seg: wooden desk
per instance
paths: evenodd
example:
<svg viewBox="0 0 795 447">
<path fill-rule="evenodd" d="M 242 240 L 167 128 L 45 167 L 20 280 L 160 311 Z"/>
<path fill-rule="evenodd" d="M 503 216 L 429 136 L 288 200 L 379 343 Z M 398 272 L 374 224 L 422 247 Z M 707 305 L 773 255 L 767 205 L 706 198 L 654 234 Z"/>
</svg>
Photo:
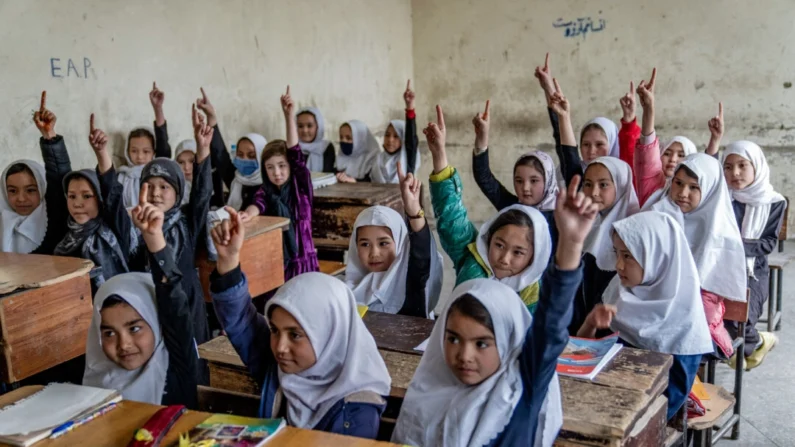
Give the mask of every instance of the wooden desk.
<svg viewBox="0 0 795 447">
<path fill-rule="evenodd" d="M 0 252 L 0 293 L 6 293 L 0 296 L 0 380 L 9 383 L 14 383 L 76 357 L 84 353 L 88 328 L 91 321 L 93 310 L 89 273 L 93 266 L 91 261 L 78 258 L 32 255 Z"/>
<path fill-rule="evenodd" d="M 390 207 L 403 214 L 403 206 L 399 186 L 394 184 L 363 183 L 339 183 L 315 190 L 314 194 L 312 218 L 313 237 L 316 248 L 322 250 L 343 251 L 347 250 L 355 221 L 360 212 L 369 207 L 379 205 Z"/>
<path fill-rule="evenodd" d="M 422 353 L 413 349 L 429 337 L 434 325 L 434 320 L 416 317 L 368 311 L 362 319 L 368 330 L 373 336 L 379 349 L 389 351 L 400 352 L 421 357 Z"/>
<path fill-rule="evenodd" d="M 35 444 L 36 447 L 86 446 L 125 447 L 133 437 L 134 432 L 148 421 L 161 406 L 132 401 L 122 401 L 116 409 L 55 440 L 47 439 Z M 315 445 L 349 447 L 376 447 L 395 446 L 393 444 L 291 427 L 285 427 L 269 441 L 269 445 L 273 445 L 293 447 Z M 180 417 L 165 437 L 161 445 L 167 447 L 177 442 L 180 433 L 185 433 L 212 415 L 209 413 L 189 411 Z M 30 395 L 39 390 L 42 386 L 30 386 L 21 388 L 0 397 L 0 408 Z"/>
<path fill-rule="evenodd" d="M 251 297 L 256 297 L 272 290 L 284 284 L 284 267 L 282 241 L 282 232 L 289 224 L 289 219 L 280 217 L 258 216 L 245 224 L 245 241 L 240 254 L 241 269 L 247 276 Z M 209 261 L 205 252 L 198 256 L 197 265 L 206 302 L 211 302 L 210 287 L 210 275 L 215 267 L 215 262 Z"/>
<path fill-rule="evenodd" d="M 323 260 L 318 260 L 320 272 L 326 274 L 333 276 L 341 275 L 345 272 L 346 268 L 346 264 L 337 261 Z"/>
</svg>

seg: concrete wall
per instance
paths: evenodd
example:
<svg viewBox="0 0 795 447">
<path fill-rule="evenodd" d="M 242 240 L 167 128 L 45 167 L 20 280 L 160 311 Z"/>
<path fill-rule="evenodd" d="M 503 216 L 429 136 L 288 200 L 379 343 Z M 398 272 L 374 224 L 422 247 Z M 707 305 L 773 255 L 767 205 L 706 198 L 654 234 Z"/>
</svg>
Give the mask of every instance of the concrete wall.
<svg viewBox="0 0 795 447">
<path fill-rule="evenodd" d="M 442 103 L 447 113 L 449 157 L 464 177 L 465 199 L 474 220 L 485 220 L 493 211 L 471 178 L 471 150 L 474 137 L 471 119 L 489 97 L 492 105 L 491 162 L 497 176 L 511 189 L 511 169 L 516 158 L 530 147 L 554 150 L 543 94 L 533 76 L 534 67 L 543 64 L 545 52 L 551 52 L 552 70 L 572 104 L 575 130 L 593 116 L 604 115 L 617 121 L 622 117 L 617 99 L 626 92 L 630 80 L 648 79 L 652 66 L 657 66 L 657 132 L 663 137 L 685 134 L 702 147 L 708 142 L 707 120 L 716 114 L 718 100 L 724 103 L 727 131 L 723 144 L 746 137 L 764 146 L 772 167 L 774 184 L 781 192 L 795 198 L 795 185 L 788 175 L 795 166 L 793 131 L 795 127 L 795 46 L 793 41 L 795 9 L 789 0 L 753 2 L 738 0 L 602 1 L 568 0 L 555 2 L 519 0 L 465 1 L 459 0 L 413 0 L 414 64 L 421 120 L 433 117 L 433 104 Z M 554 26 L 570 22 L 576 23 L 567 36 L 566 27 Z M 425 153 L 423 170 L 430 172 L 431 162 Z"/>
<path fill-rule="evenodd" d="M 277 0 L 182 0 L 158 1 L 84 0 L 76 3 L 53 0 L 0 1 L 0 63 L 2 70 L 0 89 L 0 167 L 21 157 L 39 159 L 38 132 L 30 119 L 38 104 L 41 90 L 48 90 L 48 107 L 58 115 L 57 130 L 64 135 L 75 167 L 88 167 L 97 163 L 87 142 L 89 113 L 96 112 L 98 126 L 112 133 L 116 153 L 120 156 L 125 134 L 134 126 L 151 125 L 154 116 L 147 96 L 154 80 L 166 94 L 165 108 L 172 146 L 192 135 L 189 104 L 199 96 L 199 87 L 203 85 L 218 110 L 220 125 L 228 145 L 245 132 L 259 131 L 269 139 L 284 137 L 284 126 L 278 99 L 288 83 L 299 106 L 318 105 L 327 117 L 327 138 L 338 141 L 337 128 L 344 120 L 358 118 L 367 122 L 373 130 L 382 132 L 389 120 L 403 115 L 402 92 L 413 71 L 411 7 L 409 0 L 293 0 L 288 2 Z"/>
</svg>

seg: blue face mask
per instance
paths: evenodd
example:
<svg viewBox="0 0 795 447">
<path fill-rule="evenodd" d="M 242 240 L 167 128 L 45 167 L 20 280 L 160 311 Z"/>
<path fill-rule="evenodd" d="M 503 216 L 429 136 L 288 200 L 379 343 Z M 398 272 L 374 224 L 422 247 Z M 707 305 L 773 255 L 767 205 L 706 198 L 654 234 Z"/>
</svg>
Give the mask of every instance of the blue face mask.
<svg viewBox="0 0 795 447">
<path fill-rule="evenodd" d="M 340 142 L 340 148 L 343 154 L 347 156 L 351 155 L 353 151 L 353 143 Z"/>
<path fill-rule="evenodd" d="M 244 176 L 249 176 L 255 173 L 259 167 L 257 160 L 246 160 L 240 159 L 236 157 L 233 161 L 233 164 L 240 174 Z"/>
</svg>

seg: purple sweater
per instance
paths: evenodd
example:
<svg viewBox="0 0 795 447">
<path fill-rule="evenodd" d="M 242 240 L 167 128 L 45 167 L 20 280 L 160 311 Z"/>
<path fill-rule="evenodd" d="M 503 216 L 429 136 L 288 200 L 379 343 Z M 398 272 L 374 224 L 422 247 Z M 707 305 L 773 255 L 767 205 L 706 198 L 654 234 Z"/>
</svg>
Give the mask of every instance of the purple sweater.
<svg viewBox="0 0 795 447">
<path fill-rule="evenodd" d="M 319 271 L 318 260 L 312 237 L 312 215 L 313 187 L 310 172 L 306 165 L 306 157 L 297 145 L 287 150 L 287 159 L 290 167 L 293 195 L 290 199 L 291 207 L 291 218 L 294 228 L 297 246 L 296 255 L 290 260 L 285 263 L 285 281 L 302 273 Z M 260 215 L 276 215 L 274 210 L 268 210 L 264 189 L 260 187 L 254 197 L 253 204 L 259 209 Z M 284 238 L 289 233 L 284 232 Z"/>
</svg>

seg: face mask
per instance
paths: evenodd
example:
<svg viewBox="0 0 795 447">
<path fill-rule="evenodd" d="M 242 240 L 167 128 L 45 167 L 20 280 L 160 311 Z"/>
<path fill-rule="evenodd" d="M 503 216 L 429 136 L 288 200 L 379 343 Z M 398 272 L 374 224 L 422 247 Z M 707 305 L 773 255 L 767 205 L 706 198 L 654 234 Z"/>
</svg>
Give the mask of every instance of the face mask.
<svg viewBox="0 0 795 447">
<path fill-rule="evenodd" d="M 244 176 L 249 176 L 255 173 L 259 166 L 257 160 L 245 160 L 237 158 L 234 158 L 233 163 L 237 170 Z"/>
<path fill-rule="evenodd" d="M 351 155 L 353 151 L 353 143 L 340 142 L 340 148 L 343 154 L 347 156 Z"/>
</svg>

